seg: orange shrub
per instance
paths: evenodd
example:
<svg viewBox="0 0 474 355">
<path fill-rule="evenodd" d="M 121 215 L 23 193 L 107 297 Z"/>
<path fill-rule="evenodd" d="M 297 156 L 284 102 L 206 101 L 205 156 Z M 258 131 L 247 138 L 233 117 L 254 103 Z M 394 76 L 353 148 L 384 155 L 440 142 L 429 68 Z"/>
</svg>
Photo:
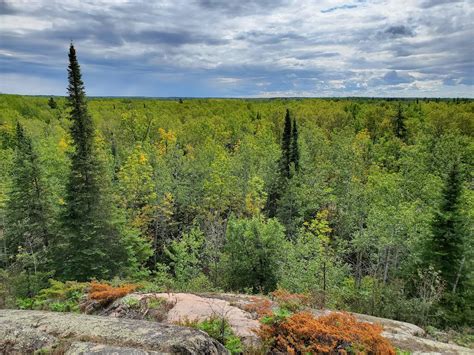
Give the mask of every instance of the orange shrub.
<svg viewBox="0 0 474 355">
<path fill-rule="evenodd" d="M 134 291 L 137 287 L 137 285 L 129 284 L 125 284 L 118 287 L 114 287 L 108 284 L 95 282 L 91 282 L 90 286 L 89 295 L 90 299 L 102 301 L 107 302 L 120 298 Z"/>
<path fill-rule="evenodd" d="M 271 314 L 272 302 L 266 298 L 252 297 L 251 299 L 251 303 L 247 304 L 243 307 L 244 310 L 250 313 L 256 313 L 258 317 L 266 316 Z"/>
<path fill-rule="evenodd" d="M 382 327 L 378 325 L 357 321 L 353 315 L 346 313 L 333 313 L 317 318 L 308 312 L 302 312 L 291 315 L 283 320 L 263 323 L 257 332 L 265 343 L 269 343 L 274 351 L 279 351 L 291 354 L 304 354 L 308 353 L 327 354 L 345 354 L 349 353 L 364 354 L 381 354 L 394 355 L 395 351 L 388 340 L 381 336 Z"/>
</svg>

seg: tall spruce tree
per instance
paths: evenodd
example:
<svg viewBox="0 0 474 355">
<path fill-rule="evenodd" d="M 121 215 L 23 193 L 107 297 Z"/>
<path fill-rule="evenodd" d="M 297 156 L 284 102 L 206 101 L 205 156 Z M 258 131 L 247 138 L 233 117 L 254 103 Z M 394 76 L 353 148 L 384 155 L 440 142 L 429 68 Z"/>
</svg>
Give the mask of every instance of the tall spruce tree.
<svg viewBox="0 0 474 355">
<path fill-rule="evenodd" d="M 281 147 L 282 151 L 281 164 L 281 174 L 285 177 L 290 178 L 291 150 L 291 142 L 292 134 L 291 119 L 289 110 L 287 108 L 285 118 L 284 129 L 282 137 L 282 142 Z"/>
<path fill-rule="evenodd" d="M 71 44 L 69 52 L 68 81 L 68 103 L 72 124 L 70 130 L 74 148 L 71 158 L 71 169 L 66 188 L 65 210 L 63 216 L 64 242 L 63 246 L 61 270 L 57 270 L 64 279 L 85 280 L 93 278 L 109 278 L 117 273 L 126 256 L 121 241 L 120 231 L 114 223 L 113 208 L 109 192 L 107 178 L 97 154 L 97 150 L 94 144 L 94 127 L 92 119 L 88 112 L 84 86 L 74 46 Z"/>
<path fill-rule="evenodd" d="M 48 104 L 51 109 L 55 109 L 57 108 L 57 104 L 53 97 L 50 97 L 49 101 L 48 99 Z"/>
<path fill-rule="evenodd" d="M 463 277 L 463 270 L 462 269 L 464 250 L 463 246 L 464 236 L 462 224 L 462 218 L 460 215 L 459 203 L 462 190 L 462 181 L 458 163 L 454 163 L 451 168 L 446 181 L 443 193 L 443 199 L 439 210 L 433 224 L 433 235 L 430 247 L 427 252 L 428 258 L 436 269 L 440 271 L 441 276 L 446 283 L 447 291 L 453 291 L 462 289 Z"/>
<path fill-rule="evenodd" d="M 299 162 L 300 156 L 298 142 L 298 133 L 296 121 L 294 118 L 293 120 L 292 132 L 291 137 L 291 143 L 290 160 L 294 165 L 295 172 L 299 172 Z"/>
<path fill-rule="evenodd" d="M 407 131 L 404 120 L 405 120 L 400 102 L 398 105 L 398 109 L 397 114 L 395 118 L 394 125 L 394 132 L 396 136 L 397 137 L 402 140 L 405 141 L 407 137 Z"/>
<path fill-rule="evenodd" d="M 21 124 L 17 123 L 16 129 L 14 162 L 12 170 L 12 184 L 6 208 L 6 228 L 5 235 L 8 253 L 10 257 L 10 261 L 14 261 L 18 252 L 25 253 L 36 258 L 37 262 L 44 261 L 44 251 L 51 238 L 51 209 L 46 195 L 40 168 L 39 158 L 33 148 L 31 140 L 26 134 Z M 41 258 L 33 256 L 38 253 L 42 253 Z"/>
<path fill-rule="evenodd" d="M 286 181 L 290 176 L 291 152 L 291 119 L 289 110 L 287 108 L 285 117 L 284 128 L 282 135 L 281 146 L 281 156 L 278 165 L 278 170 L 274 176 L 274 179 L 271 184 L 269 190 L 265 210 L 269 218 L 275 217 L 278 206 L 278 202 L 286 185 Z"/>
</svg>

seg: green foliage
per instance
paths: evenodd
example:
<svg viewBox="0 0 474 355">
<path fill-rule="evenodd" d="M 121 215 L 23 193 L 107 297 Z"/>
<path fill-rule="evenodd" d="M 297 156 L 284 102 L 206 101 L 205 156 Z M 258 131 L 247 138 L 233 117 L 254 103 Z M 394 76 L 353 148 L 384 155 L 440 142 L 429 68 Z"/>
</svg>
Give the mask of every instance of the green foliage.
<svg viewBox="0 0 474 355">
<path fill-rule="evenodd" d="M 46 300 L 51 299 L 79 301 L 82 296 L 83 296 L 88 285 L 87 283 L 82 283 L 73 281 L 69 281 L 63 282 L 52 279 L 49 279 L 50 287 L 41 290 L 38 294 L 38 299 Z"/>
<path fill-rule="evenodd" d="M 64 238 L 58 244 L 59 249 L 55 254 L 58 259 L 56 264 L 62 264 L 59 272 L 64 279 L 72 279 L 84 281 L 93 278 L 106 278 L 116 275 L 119 271 L 121 264 L 126 262 L 127 253 L 122 244 L 122 238 L 115 219 L 112 201 L 109 195 L 107 177 L 104 171 L 103 163 L 100 159 L 92 118 L 88 111 L 83 84 L 74 46 L 70 45 L 68 75 L 69 82 L 68 91 L 68 106 L 70 110 L 70 118 L 72 122 L 70 132 L 74 148 L 71 154 L 71 169 L 66 187 L 65 206 L 62 223 Z"/>
<path fill-rule="evenodd" d="M 267 325 L 271 325 L 273 324 L 282 322 L 292 315 L 293 313 L 292 311 L 287 309 L 283 307 L 284 308 L 278 308 L 271 313 L 273 314 L 266 316 L 262 317 L 260 320 L 261 323 Z"/>
<path fill-rule="evenodd" d="M 140 300 L 134 297 L 131 297 L 127 295 L 122 299 L 123 304 L 132 309 L 139 309 L 140 307 Z M 159 305 L 162 303 L 158 303 L 156 300 L 158 299 L 153 299 L 153 301 L 148 303 L 147 306 L 150 308 L 159 308 Z"/>
<path fill-rule="evenodd" d="M 258 216 L 251 219 L 237 219 L 233 218 L 229 220 L 227 228 L 227 240 L 224 248 L 223 265 L 225 276 L 225 280 L 227 288 L 232 290 L 241 291 L 247 288 L 251 288 L 253 293 L 262 292 L 268 292 L 275 289 L 278 279 L 280 265 L 279 261 L 284 252 L 286 243 L 284 237 L 284 229 L 277 220 L 271 219 L 267 221 Z"/>
<path fill-rule="evenodd" d="M 458 274 L 462 267 L 463 251 L 463 232 L 460 219 L 459 206 L 459 202 L 462 188 L 458 164 L 455 162 L 452 166 L 448 175 L 443 193 L 443 199 L 439 211 L 433 224 L 433 237 L 427 252 L 429 261 L 431 261 L 436 270 L 440 270 L 442 278 L 446 281 L 448 289 L 456 292 L 457 287 L 462 288 L 463 274 Z"/>
<path fill-rule="evenodd" d="M 286 112 L 284 124 L 284 128 L 282 136 L 282 143 L 281 148 L 282 152 L 281 165 L 281 175 L 285 178 L 290 178 L 290 168 L 292 160 L 292 130 L 290 113 L 287 108 Z"/>
<path fill-rule="evenodd" d="M 339 287 L 349 272 L 348 267 L 342 261 L 339 256 L 344 250 L 337 250 L 334 240 L 334 236 L 331 236 L 332 229 L 329 226 L 327 209 L 319 212 L 313 220 L 309 222 L 305 222 L 296 239 L 288 250 L 282 271 L 279 284 L 283 288 L 294 293 L 311 292 L 313 296 L 319 298 L 315 302 L 322 307 L 327 306 L 326 300 L 334 300 L 334 296 L 339 292 Z"/>
<path fill-rule="evenodd" d="M 15 140 L 15 152 L 12 170 L 12 183 L 9 191 L 6 209 L 5 247 L 9 257 L 8 264 L 17 264 L 16 266 L 30 274 L 35 274 L 45 267 L 47 254 L 46 248 L 51 241 L 52 215 L 47 192 L 45 186 L 38 156 L 33 147 L 31 138 L 27 136 L 22 125 L 17 121 Z"/>
<path fill-rule="evenodd" d="M 298 131 L 296 121 L 294 118 L 293 120 L 291 138 L 290 161 L 293 163 L 295 171 L 298 172 L 299 170 L 299 166 L 300 156 L 298 142 Z"/>
<path fill-rule="evenodd" d="M 48 99 L 48 106 L 52 109 L 56 109 L 58 107 L 56 102 L 53 97 L 50 97 L 49 101 Z"/>
<path fill-rule="evenodd" d="M 169 246 L 165 247 L 165 254 L 170 260 L 169 265 L 177 283 L 179 288 L 183 288 L 192 280 L 199 276 L 201 272 L 201 265 L 202 261 L 200 257 L 204 243 L 204 234 L 198 229 L 194 228 L 189 233 L 183 233 L 180 239 L 172 242 Z"/>
<path fill-rule="evenodd" d="M 443 100 L 334 99 L 248 100 L 196 99 L 176 100 L 93 98 L 86 100 L 80 77 L 71 74 L 72 83 L 79 89 L 73 100 L 54 96 L 56 110 L 47 105 L 50 97 L 0 96 L 0 234 L 1 302 L 12 306 L 16 298 L 34 297 L 50 277 L 84 279 L 96 275 L 100 278 L 121 277 L 141 281 L 148 290 L 236 290 L 267 293 L 280 284 L 294 292 L 307 293 L 318 304 L 439 326 L 469 323 L 472 316 L 474 270 L 472 237 L 474 196 L 471 184 L 474 161 L 474 101 L 467 99 L 454 103 Z M 17 192 L 29 197 L 30 183 L 19 184 L 15 127 L 19 121 L 36 157 L 42 192 L 41 199 L 49 212 L 45 215 L 52 242 L 45 246 L 35 226 L 7 216 L 8 208 L 21 199 L 9 198 Z M 446 213 L 447 182 L 453 162 L 458 162 L 460 187 L 455 212 Z M 37 210 L 38 203 L 18 202 L 16 211 Z M 10 232 L 9 242 L 33 241 L 34 249 L 26 245 L 4 248 Z M 203 233 L 197 247 L 188 235 L 194 227 Z M 442 237 L 449 221 L 455 221 L 447 244 Z M 86 190 L 82 171 L 95 176 Z M 317 229 L 322 220 L 331 231 L 322 232 Z M 264 225 L 275 223 L 273 232 Z M 22 167 L 31 172 L 31 163 Z M 287 238 L 280 233 L 283 224 Z M 327 210 L 325 218 L 317 214 Z M 79 65 L 70 66 L 77 73 Z M 441 265 L 451 259 L 451 265 Z"/>
<path fill-rule="evenodd" d="M 186 325 L 199 329 L 205 332 L 210 336 L 218 341 L 225 346 L 228 351 L 232 354 L 241 354 L 243 351 L 243 347 L 240 338 L 234 335 L 233 330 L 225 319 L 220 317 L 216 317 L 208 319 L 199 322 L 188 322 Z"/>
<path fill-rule="evenodd" d="M 84 297 L 86 290 L 89 285 L 86 283 L 80 283 L 73 281 L 68 281 L 64 283 L 53 279 L 49 280 L 50 287 L 42 289 L 33 298 L 17 298 L 16 303 L 18 308 L 23 309 L 34 309 L 47 310 L 57 312 L 79 312 L 79 302 Z"/>
</svg>

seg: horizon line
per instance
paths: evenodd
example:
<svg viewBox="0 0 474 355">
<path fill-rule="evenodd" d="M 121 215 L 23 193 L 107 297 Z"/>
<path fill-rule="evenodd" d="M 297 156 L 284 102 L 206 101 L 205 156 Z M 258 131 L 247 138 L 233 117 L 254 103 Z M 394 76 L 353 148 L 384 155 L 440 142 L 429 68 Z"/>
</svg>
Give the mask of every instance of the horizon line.
<svg viewBox="0 0 474 355">
<path fill-rule="evenodd" d="M 474 100 L 474 96 L 470 97 L 462 96 L 371 96 L 359 95 L 349 96 L 351 95 L 343 96 L 144 96 L 136 95 L 132 96 L 112 95 L 86 95 L 87 98 L 105 98 L 118 99 L 122 98 L 133 99 L 160 99 L 164 100 L 183 99 L 214 99 L 257 100 L 293 99 L 402 99 L 406 100 L 411 99 L 415 100 L 418 99 L 453 99 Z M 69 95 L 41 94 L 21 94 L 0 92 L 0 95 L 20 96 L 37 97 L 54 97 L 65 98 Z"/>
</svg>

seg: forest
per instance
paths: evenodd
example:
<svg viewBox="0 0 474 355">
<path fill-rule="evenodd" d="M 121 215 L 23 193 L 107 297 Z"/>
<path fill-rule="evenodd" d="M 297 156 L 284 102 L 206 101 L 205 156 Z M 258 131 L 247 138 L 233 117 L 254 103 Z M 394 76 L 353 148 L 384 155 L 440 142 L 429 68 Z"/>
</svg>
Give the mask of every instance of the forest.
<svg viewBox="0 0 474 355">
<path fill-rule="evenodd" d="M 65 98 L 0 94 L 0 307 L 15 307 L 38 294 L 54 280 L 65 281 L 118 280 L 143 283 L 148 289 L 200 292 L 224 291 L 264 295 L 279 289 L 310 295 L 317 307 L 352 311 L 442 328 L 472 326 L 474 297 L 474 184 L 474 101 L 469 99 L 397 99 L 371 98 L 217 99 L 181 98 L 172 99 L 87 97 L 75 51 L 71 45 L 68 94 Z"/>
</svg>

